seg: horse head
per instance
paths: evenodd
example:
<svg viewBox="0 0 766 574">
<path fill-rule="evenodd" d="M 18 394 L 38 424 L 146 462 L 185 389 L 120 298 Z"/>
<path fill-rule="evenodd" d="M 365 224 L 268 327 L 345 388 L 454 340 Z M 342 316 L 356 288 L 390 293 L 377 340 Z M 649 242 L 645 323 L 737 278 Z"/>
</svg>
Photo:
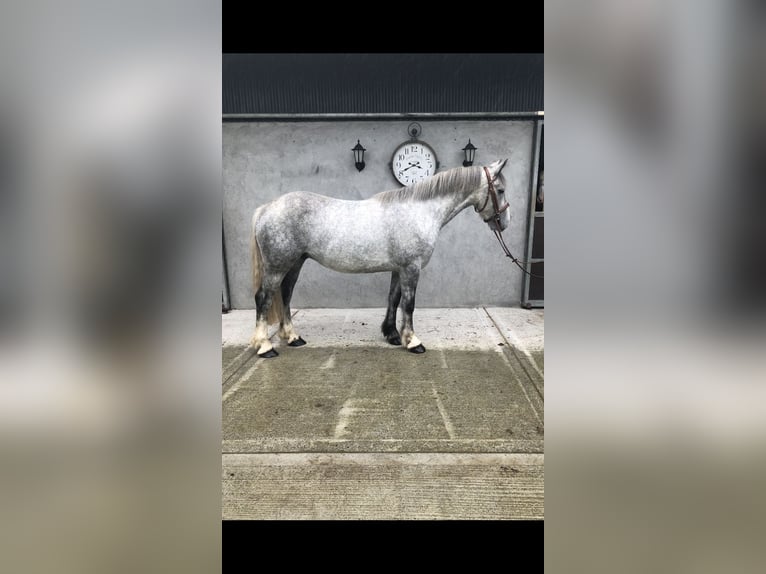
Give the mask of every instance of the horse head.
<svg viewBox="0 0 766 574">
<path fill-rule="evenodd" d="M 505 179 L 501 173 L 508 159 L 506 159 L 496 161 L 489 165 L 482 168 L 483 173 L 482 184 L 475 193 L 477 199 L 474 208 L 492 230 L 503 231 L 510 225 L 510 215 L 509 206 L 505 194 Z"/>
</svg>

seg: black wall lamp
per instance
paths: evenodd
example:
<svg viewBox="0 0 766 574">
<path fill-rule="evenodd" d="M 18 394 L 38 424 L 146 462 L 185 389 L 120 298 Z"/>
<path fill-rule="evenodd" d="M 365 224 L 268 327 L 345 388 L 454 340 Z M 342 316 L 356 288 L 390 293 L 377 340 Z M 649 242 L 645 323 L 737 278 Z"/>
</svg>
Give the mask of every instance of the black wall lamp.
<svg viewBox="0 0 766 574">
<path fill-rule="evenodd" d="M 355 164 L 358 171 L 362 171 L 365 167 L 364 156 L 366 149 L 361 145 L 358 139 L 356 146 L 352 150 L 354 154 Z"/>
<path fill-rule="evenodd" d="M 468 143 L 463 149 L 465 158 L 463 162 L 464 167 L 472 166 L 477 148 L 472 144 L 470 138 Z"/>
</svg>

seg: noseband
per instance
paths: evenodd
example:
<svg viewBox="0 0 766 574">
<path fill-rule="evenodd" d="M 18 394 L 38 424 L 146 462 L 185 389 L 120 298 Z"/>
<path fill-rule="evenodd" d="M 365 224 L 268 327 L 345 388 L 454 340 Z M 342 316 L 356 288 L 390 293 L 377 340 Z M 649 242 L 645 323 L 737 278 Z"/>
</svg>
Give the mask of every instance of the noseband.
<svg viewBox="0 0 766 574">
<path fill-rule="evenodd" d="M 500 216 L 504 211 L 508 209 L 509 205 L 507 201 L 501 209 L 499 206 L 499 202 L 495 188 L 488 169 L 485 165 L 483 168 L 487 179 L 488 187 L 488 193 L 484 203 L 481 208 L 477 209 L 475 208 L 478 213 L 481 213 L 486 207 L 491 197 L 494 209 L 494 214 L 487 218 L 486 219 L 482 218 L 484 222 L 488 222 L 494 218 L 498 228 L 500 225 Z"/>
</svg>

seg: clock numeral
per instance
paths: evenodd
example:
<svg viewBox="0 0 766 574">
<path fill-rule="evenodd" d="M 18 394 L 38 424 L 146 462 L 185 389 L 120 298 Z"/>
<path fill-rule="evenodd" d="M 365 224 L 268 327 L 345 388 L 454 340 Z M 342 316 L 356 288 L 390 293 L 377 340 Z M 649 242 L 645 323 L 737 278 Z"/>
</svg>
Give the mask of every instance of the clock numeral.
<svg viewBox="0 0 766 574">
<path fill-rule="evenodd" d="M 405 156 L 403 154 L 399 154 L 398 160 L 399 159 L 401 161 L 405 159 Z"/>
</svg>

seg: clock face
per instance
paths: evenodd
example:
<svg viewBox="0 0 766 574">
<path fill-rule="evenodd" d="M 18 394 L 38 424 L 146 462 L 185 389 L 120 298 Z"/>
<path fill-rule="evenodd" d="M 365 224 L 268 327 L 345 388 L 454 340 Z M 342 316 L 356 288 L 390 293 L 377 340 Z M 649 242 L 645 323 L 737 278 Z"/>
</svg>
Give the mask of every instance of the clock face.
<svg viewBox="0 0 766 574">
<path fill-rule="evenodd" d="M 438 164 L 435 152 L 428 144 L 415 140 L 411 140 L 400 145 L 394 152 L 392 159 L 391 165 L 394 176 L 400 183 L 406 186 L 422 180 L 435 174 Z"/>
</svg>

